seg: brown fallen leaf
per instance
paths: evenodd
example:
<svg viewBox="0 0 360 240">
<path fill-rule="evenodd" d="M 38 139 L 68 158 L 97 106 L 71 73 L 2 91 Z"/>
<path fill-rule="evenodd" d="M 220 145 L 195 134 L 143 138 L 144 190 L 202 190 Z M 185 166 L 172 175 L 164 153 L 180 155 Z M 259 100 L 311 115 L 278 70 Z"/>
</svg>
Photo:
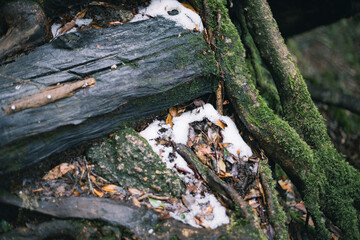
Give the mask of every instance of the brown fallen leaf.
<svg viewBox="0 0 360 240">
<path fill-rule="evenodd" d="M 278 182 L 282 189 L 286 191 L 292 191 L 292 187 L 290 182 L 288 180 L 282 181 L 284 180 L 278 180 Z"/>
<path fill-rule="evenodd" d="M 178 111 L 177 107 L 170 107 L 169 109 L 169 113 L 170 113 L 172 117 L 174 117 L 178 116 Z"/>
<path fill-rule="evenodd" d="M 137 198 L 136 197 L 132 197 L 132 199 L 131 199 L 134 205 L 139 208 L 141 207 L 141 205 Z"/>
<path fill-rule="evenodd" d="M 165 123 L 166 124 L 170 124 L 171 128 L 173 125 L 173 120 L 172 122 L 173 118 L 172 115 L 169 113 L 167 116 Z"/>
<path fill-rule="evenodd" d="M 128 188 L 128 190 L 131 194 L 136 195 L 141 195 L 144 193 L 142 191 L 134 188 Z"/>
<path fill-rule="evenodd" d="M 340 237 L 336 236 L 333 232 L 331 236 L 332 240 L 338 240 L 339 238 Z"/>
<path fill-rule="evenodd" d="M 120 193 L 121 189 L 122 188 L 118 186 L 113 184 L 106 184 L 108 185 L 104 185 L 102 188 L 102 189 L 104 192 L 115 193 Z"/>
<path fill-rule="evenodd" d="M 44 189 L 43 188 L 40 188 L 32 190 L 32 192 L 37 192 L 44 191 Z"/>
<path fill-rule="evenodd" d="M 296 208 L 300 210 L 305 213 L 307 213 L 306 207 L 305 206 L 303 202 L 301 202 L 297 204 L 296 203 L 295 208 Z"/>
<path fill-rule="evenodd" d="M 85 16 L 88 10 L 87 8 L 86 8 L 82 10 L 75 15 L 74 19 L 83 19 Z"/>
<path fill-rule="evenodd" d="M 199 31 L 199 25 L 197 23 L 195 29 L 197 31 Z"/>
<path fill-rule="evenodd" d="M 262 196 L 260 191 L 253 188 L 245 195 L 244 200 L 250 200 L 248 199 L 258 198 Z"/>
<path fill-rule="evenodd" d="M 76 190 L 73 192 L 73 195 L 77 197 L 80 196 L 80 192 Z"/>
<path fill-rule="evenodd" d="M 75 169 L 75 166 L 71 164 L 67 163 L 63 163 L 59 165 L 50 170 L 48 174 L 47 174 L 41 179 L 46 180 L 52 180 L 57 179 L 61 177 L 69 171 Z"/>
<path fill-rule="evenodd" d="M 314 223 L 311 217 L 309 217 L 309 219 L 308 224 L 313 227 L 314 227 Z M 305 223 L 306 221 L 306 214 L 303 214 L 305 215 L 299 218 L 302 219 Z"/>
<path fill-rule="evenodd" d="M 217 120 L 215 124 L 216 125 L 220 127 L 221 129 L 225 129 L 223 128 L 227 127 L 226 123 L 222 122 L 224 121 L 218 120 Z"/>
<path fill-rule="evenodd" d="M 227 172 L 226 170 L 226 166 L 223 160 L 220 158 L 219 160 L 218 158 L 217 165 L 217 166 L 219 170 L 219 172 L 225 173 Z"/>
<path fill-rule="evenodd" d="M 123 23 L 119 21 L 112 21 L 114 22 L 109 22 L 110 25 L 122 25 Z"/>
<path fill-rule="evenodd" d="M 96 184 L 97 182 L 97 180 L 95 176 L 91 175 L 90 174 L 90 178 L 92 182 Z"/>
<path fill-rule="evenodd" d="M 63 26 L 59 32 L 59 34 L 62 34 L 68 32 L 73 28 L 74 28 L 76 24 L 74 20 L 71 20 L 71 21 L 67 23 Z"/>
<path fill-rule="evenodd" d="M 94 194 L 101 198 L 103 197 L 104 193 L 95 189 L 93 191 Z"/>
</svg>

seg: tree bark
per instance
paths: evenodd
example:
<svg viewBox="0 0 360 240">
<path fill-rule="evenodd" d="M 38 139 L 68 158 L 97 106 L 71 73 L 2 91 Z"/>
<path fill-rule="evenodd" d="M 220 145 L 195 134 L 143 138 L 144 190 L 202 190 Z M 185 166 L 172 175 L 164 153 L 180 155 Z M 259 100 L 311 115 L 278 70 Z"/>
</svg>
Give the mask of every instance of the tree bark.
<svg viewBox="0 0 360 240">
<path fill-rule="evenodd" d="M 315 222 L 318 233 L 322 238 L 330 238 L 329 234 L 322 219 L 322 212 L 344 230 L 344 238 L 355 239 L 359 238 L 359 232 L 356 205 L 359 201 L 359 173 L 345 162 L 342 156 L 334 149 L 326 132 L 324 121 L 318 112 L 311 99 L 301 75 L 290 55 L 279 32 L 275 21 L 272 17 L 270 9 L 266 1 L 243 1 L 243 8 L 246 12 L 247 22 L 262 57 L 269 67 L 278 89 L 284 113 L 281 117 L 277 116 L 267 105 L 259 94 L 251 79 L 245 59 L 245 51 L 235 27 L 229 18 L 225 7 L 220 1 L 207 1 L 199 4 L 205 16 L 209 16 L 206 20 L 208 31 L 217 38 L 211 41 L 215 46 L 215 55 L 225 77 L 225 87 L 239 117 L 251 133 L 255 136 L 271 159 L 280 164 L 303 194 L 307 207 Z M 222 14 L 222 21 L 218 24 L 216 16 Z"/>
<path fill-rule="evenodd" d="M 160 18 L 156 18 L 141 22 L 125 24 L 121 26 L 105 29 L 95 29 L 64 35 L 24 56 L 16 58 L 11 62 L 0 66 L 0 146 L 0 174 L 19 169 L 35 163 L 53 154 L 95 138 L 111 133 L 120 125 L 125 125 L 133 121 L 139 121 L 147 116 L 163 111 L 172 106 L 198 97 L 212 91 L 216 85 L 215 78 L 218 71 L 214 57 L 201 35 L 178 27 L 173 22 Z"/>
</svg>

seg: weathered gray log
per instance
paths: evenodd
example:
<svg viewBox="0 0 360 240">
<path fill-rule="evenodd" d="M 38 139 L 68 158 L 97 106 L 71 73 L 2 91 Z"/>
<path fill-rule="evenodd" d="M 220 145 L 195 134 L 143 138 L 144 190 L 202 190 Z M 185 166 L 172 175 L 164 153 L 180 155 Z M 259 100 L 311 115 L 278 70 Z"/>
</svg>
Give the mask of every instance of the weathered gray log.
<svg viewBox="0 0 360 240">
<path fill-rule="evenodd" d="M 27 55 L 17 58 L 12 62 L 0 66 L 0 149 L 0 174 L 16 170 L 40 161 L 50 155 L 91 139 L 108 134 L 119 126 L 166 109 L 171 106 L 197 97 L 212 91 L 214 75 L 217 71 L 214 57 L 201 35 L 178 27 L 173 22 L 160 18 L 155 18 L 143 22 L 131 23 L 108 29 L 96 29 L 65 35 L 39 48 Z M 83 80 L 90 75 L 95 81 L 91 79 L 80 87 L 70 88 L 67 84 Z M 49 90 L 61 91 L 62 97 L 54 99 Z M 19 101 L 25 101 L 28 108 L 19 109 Z M 35 99 L 43 99 L 38 106 L 30 103 Z"/>
<path fill-rule="evenodd" d="M 172 218 L 164 219 L 157 213 L 149 209 L 143 208 L 138 208 L 123 201 L 100 198 L 72 197 L 64 197 L 47 201 L 31 201 L 25 202 L 17 196 L 2 192 L 0 194 L 0 202 L 22 208 L 28 209 L 58 218 L 75 218 L 95 220 L 100 220 L 113 225 L 125 227 L 141 239 L 218 239 L 222 237 L 228 239 L 254 239 L 255 227 L 249 224 L 235 225 L 234 227 L 228 226 L 222 226 L 212 230 L 208 230 L 204 228 L 198 228 L 187 225 Z"/>
</svg>

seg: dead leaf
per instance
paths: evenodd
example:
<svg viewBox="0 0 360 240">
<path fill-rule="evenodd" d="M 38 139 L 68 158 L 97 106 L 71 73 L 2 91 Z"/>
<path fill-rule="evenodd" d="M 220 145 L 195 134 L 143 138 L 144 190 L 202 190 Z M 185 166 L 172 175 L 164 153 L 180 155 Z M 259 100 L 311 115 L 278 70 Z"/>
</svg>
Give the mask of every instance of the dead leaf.
<svg viewBox="0 0 360 240">
<path fill-rule="evenodd" d="M 90 174 L 90 178 L 92 182 L 96 184 L 97 182 L 97 180 L 95 176 L 91 175 Z"/>
<path fill-rule="evenodd" d="M 314 223 L 311 217 L 309 217 L 309 219 L 308 224 L 313 227 L 314 227 Z M 303 214 L 305 215 L 299 218 L 302 219 L 305 223 L 306 221 L 306 214 Z"/>
<path fill-rule="evenodd" d="M 283 181 L 284 180 L 278 180 L 278 182 L 282 189 L 286 191 L 292 191 L 292 187 L 291 183 L 287 180 Z"/>
<path fill-rule="evenodd" d="M 172 117 L 174 117 L 178 116 L 178 112 L 177 107 L 170 107 L 169 112 L 170 113 Z"/>
<path fill-rule="evenodd" d="M 143 193 L 143 192 L 137 189 L 133 188 L 129 188 L 128 190 L 131 194 L 136 195 L 142 195 Z"/>
<path fill-rule="evenodd" d="M 206 214 L 208 214 L 212 213 L 213 209 L 214 208 L 210 205 L 208 205 L 205 209 Z"/>
<path fill-rule="evenodd" d="M 252 199 L 248 201 L 249 205 L 255 210 L 256 208 L 260 206 L 260 203 L 256 200 Z"/>
<path fill-rule="evenodd" d="M 61 177 L 69 171 L 73 170 L 75 167 L 74 165 L 67 163 L 63 163 L 59 165 L 50 170 L 48 174 L 46 174 L 43 178 L 43 180 L 52 180 L 57 179 Z"/>
<path fill-rule="evenodd" d="M 337 237 L 333 232 L 331 236 L 332 240 L 338 240 L 340 238 L 338 237 Z"/>
<path fill-rule="evenodd" d="M 215 124 L 216 125 L 220 127 L 221 129 L 225 129 L 223 128 L 227 127 L 226 123 L 222 122 L 224 121 L 218 120 L 217 120 Z"/>
<path fill-rule="evenodd" d="M 172 120 L 173 118 L 171 114 L 169 113 L 167 116 L 165 123 L 166 124 L 170 124 L 171 128 L 173 125 L 173 121 Z"/>
<path fill-rule="evenodd" d="M 221 178 L 229 177 L 233 177 L 233 175 L 229 173 L 225 172 L 226 173 L 220 173 L 219 176 Z"/>
<path fill-rule="evenodd" d="M 32 190 L 32 192 L 39 192 L 45 190 L 42 188 L 37 188 L 39 189 Z"/>
<path fill-rule="evenodd" d="M 296 203 L 295 208 L 296 208 L 300 210 L 305 213 L 307 213 L 306 207 L 305 206 L 303 202 L 301 202 L 297 204 Z"/>
<path fill-rule="evenodd" d="M 132 199 L 131 199 L 134 205 L 139 208 L 141 207 L 140 203 L 136 197 L 132 197 Z"/>
<path fill-rule="evenodd" d="M 244 201 L 245 200 L 250 200 L 248 199 L 258 198 L 262 196 L 260 191 L 253 188 L 245 195 Z"/>
<path fill-rule="evenodd" d="M 104 193 L 95 189 L 93 191 L 94 194 L 101 198 L 103 197 Z"/>
<path fill-rule="evenodd" d="M 68 32 L 74 27 L 75 27 L 76 24 L 74 20 L 71 20 L 71 21 L 67 23 L 63 26 L 59 32 L 59 34 L 62 34 Z"/>
<path fill-rule="evenodd" d="M 109 22 L 110 25 L 122 25 L 123 23 L 119 21 L 112 21 L 114 22 Z"/>
<path fill-rule="evenodd" d="M 84 9 L 76 14 L 74 18 L 77 19 L 83 19 L 85 16 L 88 10 L 86 7 L 85 9 Z"/>
<path fill-rule="evenodd" d="M 73 195 L 77 197 L 80 196 L 80 192 L 76 190 L 73 192 Z"/>
<path fill-rule="evenodd" d="M 260 193 L 261 193 L 264 204 L 267 205 L 265 194 L 261 183 L 259 182 L 258 181 L 258 185 Z"/>
<path fill-rule="evenodd" d="M 115 193 L 120 193 L 122 189 L 120 189 L 122 188 L 118 186 L 113 184 L 108 184 L 104 186 L 103 185 L 102 189 L 104 192 Z"/>
<path fill-rule="evenodd" d="M 226 166 L 223 160 L 220 158 L 220 160 L 219 158 L 217 162 L 217 166 L 219 170 L 219 172 L 227 173 L 225 172 L 227 172 L 226 170 Z"/>
</svg>

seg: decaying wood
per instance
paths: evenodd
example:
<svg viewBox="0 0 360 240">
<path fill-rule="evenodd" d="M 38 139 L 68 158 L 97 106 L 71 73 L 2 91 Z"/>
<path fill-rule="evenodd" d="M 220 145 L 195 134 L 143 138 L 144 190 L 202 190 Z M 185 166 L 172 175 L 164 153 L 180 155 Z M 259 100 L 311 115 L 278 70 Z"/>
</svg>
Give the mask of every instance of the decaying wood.
<svg viewBox="0 0 360 240">
<path fill-rule="evenodd" d="M 119 226 L 127 228 L 138 237 L 142 239 L 171 239 L 175 237 L 182 239 L 217 239 L 222 236 L 226 236 L 229 239 L 253 239 L 248 225 L 243 226 L 243 231 L 234 233 L 225 226 L 212 230 L 208 230 L 204 228 L 196 228 L 185 224 L 171 218 L 163 219 L 159 214 L 152 210 L 143 207 L 139 208 L 122 201 L 100 198 L 70 197 L 65 197 L 48 201 L 36 201 L 35 199 L 28 201 L 24 201 L 15 195 L 11 195 L 3 192 L 0 196 L 0 202 L 27 209 L 52 216 L 58 218 L 76 218 L 94 220 L 100 220 L 106 222 L 115 226 Z"/>
<path fill-rule="evenodd" d="M 39 239 L 51 239 L 63 237 L 65 239 L 83 240 L 94 239 L 103 239 L 99 237 L 99 230 L 94 226 L 89 226 L 89 224 L 85 222 L 84 223 L 69 221 L 71 220 L 54 220 L 52 221 L 44 222 L 40 224 L 36 225 L 32 225 L 28 224 L 27 227 L 23 227 L 17 228 L 12 231 L 6 233 L 1 236 L 1 239 L 14 239 L 18 240 Z"/>
<path fill-rule="evenodd" d="M 146 21 L 125 24 L 105 29 L 93 29 L 64 35 L 26 55 L 17 58 L 0 66 L 0 108 L 0 174 L 16 170 L 35 163 L 54 153 L 59 152 L 92 139 L 109 134 L 121 125 L 129 122 L 134 123 L 177 104 L 194 99 L 212 91 L 217 70 L 215 59 L 208 46 L 200 33 L 195 33 L 176 26 L 174 22 L 159 18 L 153 18 Z M 96 86 L 79 91 L 68 89 L 74 87 L 70 82 L 78 82 L 75 88 L 83 86 L 81 80 L 89 76 L 96 80 Z M 55 89 L 50 92 L 44 90 L 57 85 L 64 85 L 62 93 Z"/>
<path fill-rule="evenodd" d="M 54 102 L 61 99 L 73 96 L 78 89 L 81 88 L 85 89 L 86 88 L 95 86 L 96 82 L 94 78 L 89 78 L 87 79 L 53 87 L 49 87 L 45 89 L 40 93 L 21 99 L 11 102 L 8 106 L 3 109 L 4 113 L 4 116 L 10 114 L 21 111 L 26 109 L 40 107 Z"/>
</svg>

